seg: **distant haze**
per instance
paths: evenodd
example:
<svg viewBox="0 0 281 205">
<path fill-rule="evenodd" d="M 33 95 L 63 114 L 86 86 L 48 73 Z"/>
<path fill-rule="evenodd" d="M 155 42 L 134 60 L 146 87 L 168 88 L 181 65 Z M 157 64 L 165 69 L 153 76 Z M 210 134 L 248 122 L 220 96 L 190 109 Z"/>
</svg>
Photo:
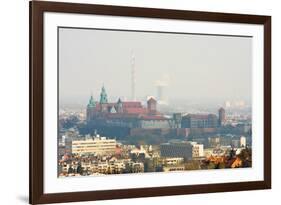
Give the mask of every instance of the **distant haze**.
<svg viewBox="0 0 281 205">
<path fill-rule="evenodd" d="M 156 84 L 162 81 L 166 82 L 165 94 L 169 100 L 198 100 L 198 102 L 222 102 L 226 100 L 244 100 L 250 103 L 251 97 L 252 44 L 252 39 L 248 37 L 238 37 L 203 35 L 156 33 L 146 32 L 113 31 L 82 29 L 59 28 L 59 91 L 60 103 L 71 103 L 86 104 L 91 93 L 97 101 L 103 84 L 104 85 L 110 100 L 116 100 L 119 96 L 130 101 L 131 95 L 131 67 L 132 55 L 134 55 L 135 63 L 136 95 L 137 99 L 143 99 L 148 96 L 157 94 Z"/>
</svg>

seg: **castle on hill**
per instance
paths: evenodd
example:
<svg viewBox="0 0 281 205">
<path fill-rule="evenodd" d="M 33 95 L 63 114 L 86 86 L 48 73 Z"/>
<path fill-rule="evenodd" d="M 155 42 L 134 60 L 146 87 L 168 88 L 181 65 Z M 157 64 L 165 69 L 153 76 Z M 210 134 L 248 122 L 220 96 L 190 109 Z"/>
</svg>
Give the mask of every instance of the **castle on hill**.
<svg viewBox="0 0 281 205">
<path fill-rule="evenodd" d="M 213 133 L 225 123 L 225 111 L 222 107 L 218 111 L 218 115 L 214 114 L 191 114 L 183 115 L 180 113 L 175 113 L 171 116 L 167 116 L 157 110 L 157 100 L 153 97 L 148 97 L 146 107 L 139 101 L 123 101 L 119 98 L 116 102 L 109 102 L 107 93 L 105 87 L 103 86 L 100 94 L 99 101 L 95 101 L 93 96 L 90 97 L 87 107 L 87 123 L 90 127 L 105 130 L 114 130 L 115 133 L 125 129 L 127 133 L 125 133 L 130 135 L 139 134 L 169 134 L 186 136 L 190 133 Z"/>
<path fill-rule="evenodd" d="M 97 125 L 112 126 L 116 127 L 139 128 L 153 128 L 157 129 L 168 128 L 180 128 L 181 123 L 180 120 L 180 114 L 176 114 L 172 117 L 165 116 L 157 110 L 157 100 L 153 97 L 149 97 L 147 101 L 147 107 L 143 106 L 140 101 L 123 101 L 119 98 L 116 102 L 108 102 L 108 98 L 104 85 L 101 90 L 99 102 L 94 100 L 93 96 L 90 97 L 87 107 L 87 121 Z"/>
</svg>

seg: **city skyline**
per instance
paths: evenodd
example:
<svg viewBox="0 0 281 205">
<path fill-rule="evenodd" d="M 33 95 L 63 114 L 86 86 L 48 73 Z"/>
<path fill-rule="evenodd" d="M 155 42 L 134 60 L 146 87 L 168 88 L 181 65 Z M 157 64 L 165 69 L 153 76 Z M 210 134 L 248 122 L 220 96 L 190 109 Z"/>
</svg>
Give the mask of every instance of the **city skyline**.
<svg viewBox="0 0 281 205">
<path fill-rule="evenodd" d="M 86 29 L 59 28 L 59 101 L 58 124 L 58 177 L 93 176 L 101 175 L 200 170 L 246 168 L 252 167 L 252 125 L 251 102 L 251 37 L 219 36 L 184 34 Z M 83 105 L 78 109 L 73 106 L 65 107 L 63 101 Z"/>
<path fill-rule="evenodd" d="M 109 98 L 113 100 L 119 97 L 130 100 L 132 94 L 131 85 L 132 78 L 131 74 L 132 70 L 132 51 L 134 56 L 136 88 L 135 92 L 137 100 L 142 100 L 147 96 L 157 96 L 157 84 L 160 81 L 168 81 L 165 87 L 165 95 L 171 100 L 183 100 L 198 99 L 198 102 L 203 101 L 210 101 L 243 100 L 247 102 L 251 102 L 251 60 L 246 60 L 251 58 L 251 38 L 241 37 L 209 36 L 182 34 L 151 33 L 137 32 L 70 29 L 60 28 L 59 55 L 60 53 L 59 66 L 59 95 L 61 103 L 72 103 L 85 104 L 92 93 L 98 99 L 101 86 L 104 85 L 109 92 Z M 176 47 L 178 56 L 171 55 Z M 74 37 L 77 41 L 71 41 Z M 213 72 L 209 72 L 210 67 Z M 113 60 L 104 59 L 105 57 Z M 200 58 L 204 59 L 204 61 L 198 59 Z M 186 92 L 182 89 L 186 88 Z"/>
</svg>

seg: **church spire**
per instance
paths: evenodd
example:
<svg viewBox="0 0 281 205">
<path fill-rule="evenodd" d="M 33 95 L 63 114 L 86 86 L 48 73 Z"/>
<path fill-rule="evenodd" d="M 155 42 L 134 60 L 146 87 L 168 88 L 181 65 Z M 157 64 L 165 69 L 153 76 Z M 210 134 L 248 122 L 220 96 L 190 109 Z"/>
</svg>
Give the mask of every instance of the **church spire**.
<svg viewBox="0 0 281 205">
<path fill-rule="evenodd" d="M 116 109 L 118 113 L 122 113 L 123 111 L 123 107 L 121 99 L 119 98 L 117 102 Z"/>
<path fill-rule="evenodd" d="M 94 100 L 93 96 L 92 94 L 90 98 L 87 106 L 90 108 L 91 107 L 95 107 L 96 105 L 95 101 Z"/>
<path fill-rule="evenodd" d="M 117 102 L 117 104 L 122 104 L 121 98 L 119 98 Z"/>
<path fill-rule="evenodd" d="M 100 98 L 100 102 L 101 104 L 108 103 L 107 95 L 104 85 L 101 90 Z"/>
</svg>

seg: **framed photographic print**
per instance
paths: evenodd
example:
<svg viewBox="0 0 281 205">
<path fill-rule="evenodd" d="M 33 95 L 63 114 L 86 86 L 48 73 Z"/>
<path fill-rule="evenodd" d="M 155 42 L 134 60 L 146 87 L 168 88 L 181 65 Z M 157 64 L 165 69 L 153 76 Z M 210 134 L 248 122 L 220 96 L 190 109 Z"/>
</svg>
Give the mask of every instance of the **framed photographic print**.
<svg viewBox="0 0 281 205">
<path fill-rule="evenodd" d="M 271 17 L 254 15 L 127 7 L 66 3 L 30 1 L 30 203 L 34 204 L 127 198 L 232 191 L 260 189 L 271 189 Z"/>
</svg>

